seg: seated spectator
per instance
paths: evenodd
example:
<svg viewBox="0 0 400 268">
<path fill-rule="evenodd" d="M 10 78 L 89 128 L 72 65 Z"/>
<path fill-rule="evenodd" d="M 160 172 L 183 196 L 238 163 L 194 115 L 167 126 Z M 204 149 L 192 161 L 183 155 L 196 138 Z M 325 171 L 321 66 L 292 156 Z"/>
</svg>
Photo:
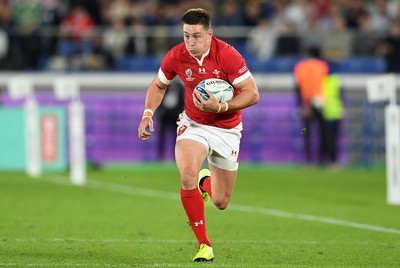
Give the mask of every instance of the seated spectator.
<svg viewBox="0 0 400 268">
<path fill-rule="evenodd" d="M 241 11 L 239 7 L 238 1 L 232 0 L 228 0 L 222 1 L 222 5 L 218 8 L 216 13 L 213 19 L 214 26 L 242 26 L 244 22 L 244 15 Z M 229 36 L 230 32 L 234 33 L 238 30 L 232 27 L 225 27 L 224 32 L 227 36 L 224 37 L 223 40 L 230 44 L 235 45 L 240 42 L 240 43 L 245 41 L 245 39 L 237 36 Z"/>
<path fill-rule="evenodd" d="M 90 35 L 94 29 L 95 24 L 93 20 L 87 11 L 83 7 L 79 5 L 75 5 L 72 9 L 63 20 L 61 25 L 63 33 L 69 36 L 73 40 L 79 41 L 86 40 Z"/>
<path fill-rule="evenodd" d="M 305 30 L 307 25 L 307 16 L 309 16 L 308 11 L 307 5 L 307 1 L 303 0 L 294 0 L 290 1 L 286 1 L 288 2 L 285 6 L 282 14 L 284 21 L 285 21 L 293 27 L 295 32 L 297 32 Z"/>
<path fill-rule="evenodd" d="M 345 3 L 343 15 L 345 23 L 346 28 L 350 29 L 351 30 L 356 30 L 359 28 L 358 21 L 359 16 L 360 16 L 367 13 L 365 6 L 362 0 L 354 0 L 350 1 L 344 2 Z"/>
<path fill-rule="evenodd" d="M 319 18 L 316 14 L 312 16 L 311 15 L 308 21 L 308 26 L 306 30 L 302 31 L 300 35 L 301 39 L 301 52 L 302 54 L 306 54 L 312 47 L 322 47 L 323 41 L 325 38 L 326 30 L 325 32 L 320 22 Z"/>
<path fill-rule="evenodd" d="M 257 26 L 258 23 L 261 18 L 262 7 L 260 1 L 248 1 L 248 2 L 245 6 L 245 10 L 244 19 L 243 21 L 245 26 Z"/>
<path fill-rule="evenodd" d="M 106 70 L 110 68 L 114 62 L 114 59 L 109 51 L 105 50 L 103 46 L 103 40 L 101 35 L 95 34 L 91 40 L 92 45 L 91 50 L 87 53 L 83 55 L 82 60 L 82 69 L 85 71 L 97 71 Z"/>
<path fill-rule="evenodd" d="M 353 34 L 352 51 L 352 55 L 357 56 L 374 56 L 376 49 L 378 41 L 378 37 L 376 33 L 374 33 L 371 27 L 370 20 L 368 16 L 365 14 L 361 16 L 360 15 L 358 25 L 359 23 L 359 30 L 354 32 Z"/>
<path fill-rule="evenodd" d="M 67 3 L 61 0 L 48 0 L 44 1 L 41 1 L 42 10 L 41 27 L 43 29 L 56 29 L 60 24 L 63 17 L 62 10 L 65 10 Z M 56 34 L 46 34 L 41 37 L 40 44 L 41 48 L 40 48 L 42 55 L 47 57 L 51 55 L 56 51 L 58 38 Z"/>
<path fill-rule="evenodd" d="M 387 8 L 387 0 L 375 0 L 367 6 L 368 16 L 370 17 L 370 21 L 371 27 L 373 31 L 374 32 L 378 34 L 384 34 L 388 32 L 390 24 L 391 24 Z M 360 29 L 360 24 L 359 27 Z"/>
<path fill-rule="evenodd" d="M 113 0 L 115 1 L 111 1 L 109 6 L 107 10 L 108 12 L 108 17 L 109 21 L 119 21 L 126 21 L 129 16 L 131 6 L 128 0 Z"/>
<path fill-rule="evenodd" d="M 221 9 L 221 11 L 215 16 L 214 21 L 214 25 L 233 26 L 243 25 L 243 16 L 239 10 L 237 1 L 231 0 L 226 0 L 225 2 L 224 0 Z"/>
<path fill-rule="evenodd" d="M 20 68 L 25 69 L 33 69 L 37 68 L 39 59 L 38 55 L 40 54 L 40 44 L 38 32 L 42 17 L 42 9 L 39 1 L 21 0 L 14 3 L 12 7 L 12 18 L 17 31 L 15 35 L 13 35 L 13 44 L 11 44 L 12 49 L 17 50 L 12 52 L 16 54 L 21 54 L 21 64 Z"/>
<path fill-rule="evenodd" d="M 333 0 L 314 0 L 312 4 L 316 16 L 320 18 L 328 16 L 328 15 L 333 4 Z"/>
<path fill-rule="evenodd" d="M 328 34 L 334 23 L 335 18 L 338 17 L 344 17 L 342 9 L 340 5 L 334 2 L 329 6 L 328 13 L 321 17 L 319 17 L 319 22 L 320 26 L 326 34 Z"/>
<path fill-rule="evenodd" d="M 113 19 L 110 26 L 106 28 L 103 34 L 103 48 L 111 54 L 114 60 L 114 61 L 120 59 L 124 55 L 129 39 L 129 35 L 126 27 L 124 23 L 121 19 Z"/>
<path fill-rule="evenodd" d="M 336 16 L 333 23 L 332 27 L 324 40 L 323 45 L 323 52 L 325 57 L 329 60 L 335 61 L 349 56 L 351 52 L 352 36 L 349 30 L 345 26 L 345 22 L 343 16 Z"/>
<path fill-rule="evenodd" d="M 397 19 L 390 27 L 389 35 L 380 41 L 377 50 L 377 55 L 384 57 L 386 61 L 387 65 L 387 72 L 391 72 L 398 73 L 400 72 L 400 19 Z"/>
<path fill-rule="evenodd" d="M 290 23 L 286 22 L 287 23 L 282 24 L 282 29 L 281 29 L 279 37 L 277 39 L 275 54 L 281 56 L 291 56 L 298 55 L 300 52 L 300 40 L 298 35 L 295 30 L 294 26 Z"/>
<path fill-rule="evenodd" d="M 145 35 L 145 26 L 143 21 L 139 18 L 133 18 L 130 27 L 130 31 L 135 34 L 132 34 L 129 36 L 125 51 L 125 54 L 139 56 L 144 56 L 149 54 L 153 52 L 163 53 L 168 50 L 167 33 L 162 32 L 155 38 L 153 43 L 149 41 L 150 38 Z M 153 51 L 153 47 L 154 45 L 157 49 Z"/>
<path fill-rule="evenodd" d="M 261 18 L 258 23 L 256 27 L 252 28 L 248 35 L 245 46 L 246 46 L 246 50 L 256 57 L 261 60 L 267 60 L 274 54 L 277 37 L 277 33 L 275 29 L 273 29 L 268 18 Z"/>
<path fill-rule="evenodd" d="M 71 10 L 62 21 L 61 26 L 61 33 L 59 41 L 56 49 L 58 53 L 60 53 L 67 57 L 69 61 L 69 69 L 75 71 L 82 70 L 82 57 L 87 54 L 92 52 L 93 47 L 92 46 L 91 39 L 94 34 L 94 29 L 95 25 L 93 20 L 89 14 L 82 5 L 77 4 L 72 7 Z"/>
</svg>

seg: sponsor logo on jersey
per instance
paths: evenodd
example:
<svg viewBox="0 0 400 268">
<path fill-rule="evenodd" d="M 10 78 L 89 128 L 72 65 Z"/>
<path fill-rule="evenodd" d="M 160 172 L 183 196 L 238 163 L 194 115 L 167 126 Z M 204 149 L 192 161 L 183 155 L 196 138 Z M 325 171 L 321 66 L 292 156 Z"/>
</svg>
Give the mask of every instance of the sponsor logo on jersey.
<svg viewBox="0 0 400 268">
<path fill-rule="evenodd" d="M 239 69 L 238 73 L 241 74 L 245 72 L 246 70 L 247 72 L 247 66 L 244 66 L 240 69 Z"/>
<path fill-rule="evenodd" d="M 192 69 L 189 68 L 185 70 L 185 74 L 187 75 L 186 80 L 188 81 L 192 81 L 195 79 L 192 77 L 193 71 L 192 73 Z"/>
<path fill-rule="evenodd" d="M 205 69 L 206 68 L 199 68 L 199 74 L 206 74 L 207 73 Z"/>
<path fill-rule="evenodd" d="M 203 225 L 204 224 L 203 220 L 198 221 L 200 222 L 195 222 L 194 224 L 197 228 L 199 225 Z"/>
</svg>

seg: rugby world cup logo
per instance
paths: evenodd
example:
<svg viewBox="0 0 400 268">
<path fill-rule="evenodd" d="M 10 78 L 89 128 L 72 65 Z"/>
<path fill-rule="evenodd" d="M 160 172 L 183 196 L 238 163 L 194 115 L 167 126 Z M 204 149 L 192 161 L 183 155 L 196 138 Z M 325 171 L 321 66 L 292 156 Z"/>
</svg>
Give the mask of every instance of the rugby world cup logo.
<svg viewBox="0 0 400 268">
<path fill-rule="evenodd" d="M 193 74 L 191 69 L 189 68 L 185 70 L 185 74 L 187 75 L 186 80 L 188 81 L 192 81 L 195 79 L 192 77 L 192 73 Z"/>
</svg>

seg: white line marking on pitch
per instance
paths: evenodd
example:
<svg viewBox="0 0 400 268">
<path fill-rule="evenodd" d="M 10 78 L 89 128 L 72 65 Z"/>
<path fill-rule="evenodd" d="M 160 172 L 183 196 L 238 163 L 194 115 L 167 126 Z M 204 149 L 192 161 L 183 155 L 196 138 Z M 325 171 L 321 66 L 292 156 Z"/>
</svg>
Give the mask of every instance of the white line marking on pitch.
<svg viewBox="0 0 400 268">
<path fill-rule="evenodd" d="M 50 243 L 105 243 L 113 244 L 114 243 L 119 244 L 123 243 L 132 244 L 181 244 L 188 243 L 193 244 L 195 240 L 175 240 L 167 239 L 163 240 L 147 239 L 138 240 L 122 239 L 86 239 L 70 237 L 66 237 L 64 238 L 41 239 L 31 238 L 8 238 L 5 240 L 0 242 L 9 242 L 32 243 L 41 243 L 45 242 Z M 380 243 L 364 241 L 350 241 L 346 242 L 340 241 L 328 241 L 286 240 L 220 240 L 221 241 L 215 240 L 214 243 L 229 244 L 297 244 L 310 245 L 327 244 L 334 245 L 338 244 L 343 245 L 371 245 L 369 244 L 378 245 L 385 245 L 388 243 Z"/>
<path fill-rule="evenodd" d="M 262 208 L 258 208 L 249 206 L 241 205 L 232 205 L 235 210 L 245 212 L 251 212 L 279 217 L 285 218 L 298 219 L 307 221 L 327 223 L 327 224 L 338 225 L 360 229 L 370 230 L 373 231 L 389 233 L 400 234 L 400 230 L 372 225 L 359 223 L 348 221 L 311 215 L 294 213 L 278 210 Z"/>
<path fill-rule="evenodd" d="M 278 217 L 302 220 L 306 221 L 317 222 L 354 228 L 379 232 L 396 234 L 400 234 L 400 230 L 396 229 L 354 222 L 312 215 L 295 213 L 279 210 L 255 207 L 246 205 L 230 204 L 229 209 L 242 212 L 250 213 L 254 213 Z M 112 183 L 108 183 L 96 181 L 89 181 L 83 186 L 89 188 L 102 190 L 106 190 L 121 193 L 166 199 L 175 200 L 180 200 L 179 194 L 164 191 L 142 188 L 134 187 L 126 185 Z M 64 177 L 59 176 L 45 179 L 43 180 L 65 185 L 71 185 L 69 181 Z"/>
</svg>

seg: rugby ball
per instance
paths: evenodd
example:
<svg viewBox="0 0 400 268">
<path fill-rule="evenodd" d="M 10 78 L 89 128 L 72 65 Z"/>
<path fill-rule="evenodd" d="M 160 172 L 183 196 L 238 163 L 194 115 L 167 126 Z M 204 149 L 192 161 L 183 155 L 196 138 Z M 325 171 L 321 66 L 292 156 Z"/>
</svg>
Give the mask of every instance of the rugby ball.
<svg viewBox="0 0 400 268">
<path fill-rule="evenodd" d="M 209 96 L 206 91 L 207 90 L 211 92 L 216 98 L 218 102 L 220 102 L 227 101 L 232 99 L 234 95 L 234 91 L 233 87 L 229 83 L 224 80 L 215 78 L 210 78 L 200 82 L 195 88 L 200 94 L 204 100 L 208 100 Z"/>
</svg>

